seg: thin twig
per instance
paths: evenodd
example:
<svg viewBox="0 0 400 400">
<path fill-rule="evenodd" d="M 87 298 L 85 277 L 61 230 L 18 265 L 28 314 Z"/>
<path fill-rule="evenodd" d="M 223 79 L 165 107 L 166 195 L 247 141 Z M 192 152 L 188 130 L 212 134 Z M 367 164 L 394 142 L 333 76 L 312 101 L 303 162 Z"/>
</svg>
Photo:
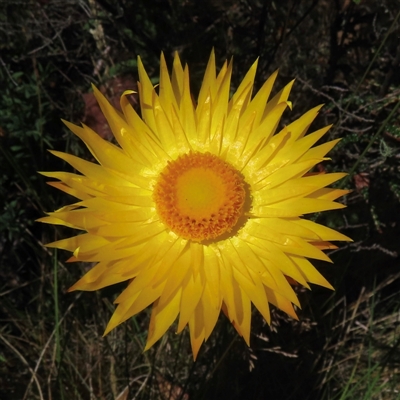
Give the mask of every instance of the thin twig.
<svg viewBox="0 0 400 400">
<path fill-rule="evenodd" d="M 30 382 L 29 382 L 24 395 L 23 399 L 25 399 L 28 393 L 33 380 L 37 381 L 36 374 L 38 370 L 44 355 L 52 339 L 56 332 L 56 331 L 63 321 L 66 316 L 70 311 L 74 305 L 81 295 L 81 293 L 78 293 L 74 300 L 70 305 L 62 317 L 59 321 L 57 325 L 53 330 L 42 350 L 36 363 L 35 369 L 33 370 L 28 366 L 30 371 L 32 375 Z"/>
<path fill-rule="evenodd" d="M 347 108 L 344 108 L 330 96 L 325 93 L 314 88 L 307 82 L 301 78 L 297 77 L 296 79 L 299 81 L 313 92 L 321 96 L 326 98 L 331 102 L 343 113 L 355 119 L 363 122 L 372 123 L 375 121 L 373 120 L 364 118 L 356 115 L 347 111 Z"/>
<path fill-rule="evenodd" d="M 17 87 L 19 86 L 18 84 L 13 78 L 10 72 L 2 58 L 1 56 L 0 58 L 0 62 L 1 64 L 4 68 L 8 76 L 13 84 Z"/>
<path fill-rule="evenodd" d="M 5 339 L 3 335 L 0 334 L 0 339 L 14 352 L 27 367 L 30 372 L 32 375 L 31 381 L 29 385 L 31 384 L 32 380 L 34 380 L 36 384 L 39 394 L 40 400 L 44 400 L 43 393 L 39 382 L 36 376 L 36 371 L 32 370 L 32 369 L 27 361 L 23 355 L 9 342 Z"/>
</svg>

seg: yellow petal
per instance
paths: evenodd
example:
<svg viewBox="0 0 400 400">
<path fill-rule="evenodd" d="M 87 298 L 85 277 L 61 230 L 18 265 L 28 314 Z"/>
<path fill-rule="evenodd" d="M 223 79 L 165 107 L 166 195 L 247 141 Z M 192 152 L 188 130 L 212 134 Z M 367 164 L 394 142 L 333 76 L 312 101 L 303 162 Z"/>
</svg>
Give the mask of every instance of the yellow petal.
<svg viewBox="0 0 400 400">
<path fill-rule="evenodd" d="M 221 308 L 221 297 L 219 296 L 215 297 L 213 291 L 210 286 L 206 281 L 204 288 L 202 297 L 200 301 L 202 303 L 202 307 L 204 311 L 204 329 L 205 341 L 210 336 L 215 326 L 219 316 Z"/>
<path fill-rule="evenodd" d="M 267 105 L 270 94 L 274 83 L 278 74 L 278 71 L 275 71 L 265 82 L 261 88 L 254 97 L 251 101 L 249 105 L 244 112 L 242 120 L 245 121 L 251 113 L 256 113 L 257 116 L 254 124 L 257 128 L 263 116 L 265 107 Z M 272 107 L 272 104 L 269 106 Z"/>
<path fill-rule="evenodd" d="M 181 102 L 181 98 L 183 90 L 183 69 L 177 52 L 175 52 L 173 63 L 172 78 L 172 85 L 175 96 L 178 103 L 179 105 Z"/>
<path fill-rule="evenodd" d="M 290 316 L 295 319 L 298 320 L 298 318 L 295 312 L 291 302 L 284 297 L 278 293 L 273 291 L 266 287 L 265 289 L 268 300 L 271 303 L 279 309 L 285 312 Z"/>
<path fill-rule="evenodd" d="M 179 307 L 181 294 L 181 290 L 178 290 L 174 297 L 170 299 L 168 303 L 162 303 L 158 299 L 153 305 L 149 328 L 147 342 L 144 350 L 149 349 L 155 342 L 161 338 L 177 317 L 179 311 Z"/>
<path fill-rule="evenodd" d="M 205 339 L 204 324 L 204 316 L 203 303 L 199 302 L 196 308 L 189 321 L 190 338 L 193 356 L 194 360 L 196 360 L 199 350 L 201 346 Z"/>
<path fill-rule="evenodd" d="M 203 104 L 208 96 L 212 93 L 212 98 L 215 98 L 215 92 L 216 86 L 215 88 L 216 75 L 215 54 L 214 50 L 212 50 L 206 69 L 203 80 L 200 90 L 198 98 L 198 104 Z"/>
<path fill-rule="evenodd" d="M 315 284 L 334 290 L 332 286 L 316 269 L 308 260 L 301 256 L 289 255 L 293 262 L 296 263 L 303 274 L 306 278 L 308 282 Z"/>
<path fill-rule="evenodd" d="M 182 284 L 182 295 L 180 305 L 180 314 L 178 326 L 177 331 L 178 333 L 182 331 L 189 321 L 195 310 L 200 300 L 203 293 L 204 286 L 204 282 L 201 278 L 201 274 L 194 278 L 194 275 L 190 273 Z"/>
</svg>

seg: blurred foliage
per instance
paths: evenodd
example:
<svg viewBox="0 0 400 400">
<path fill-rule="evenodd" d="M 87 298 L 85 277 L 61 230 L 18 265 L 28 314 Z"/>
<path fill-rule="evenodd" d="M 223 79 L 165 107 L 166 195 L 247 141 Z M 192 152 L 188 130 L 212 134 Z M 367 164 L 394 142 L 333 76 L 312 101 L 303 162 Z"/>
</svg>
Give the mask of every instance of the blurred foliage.
<svg viewBox="0 0 400 400">
<path fill-rule="evenodd" d="M 400 293 L 399 264 L 400 210 L 400 113 L 393 112 L 400 99 L 400 60 L 398 0 L 303 0 L 299 1 L 225 0 L 3 0 L 0 4 L 0 264 L 0 398 L 11 399 L 223 399 L 393 399 L 399 396 L 399 309 L 396 297 Z M 136 59 L 139 54 L 156 84 L 161 50 L 170 63 L 176 50 L 190 66 L 194 92 L 199 86 L 211 48 L 216 50 L 218 65 L 233 55 L 234 63 L 233 86 L 237 85 L 254 60 L 259 56 L 258 87 L 278 67 L 280 71 L 276 90 L 295 76 L 297 80 L 292 93 L 293 111 L 285 116 L 286 123 L 321 102 L 326 103 L 315 125 L 335 124 L 326 139 L 343 138 L 321 170 L 350 172 L 344 185 L 353 191 L 344 200 L 349 208 L 316 216 L 317 221 L 338 229 L 355 240 L 330 253 L 336 266 L 318 265 L 336 288 L 334 295 L 316 287 L 311 294 L 299 289 L 303 309 L 300 322 L 292 321 L 276 311 L 270 328 L 254 313 L 252 346 L 248 349 L 223 317 L 195 364 L 190 357 L 187 333 L 177 336 L 172 331 L 147 353 L 142 353 L 149 315 L 142 313 L 104 338 L 100 337 L 114 307 L 112 303 L 118 288 L 74 295 L 63 293 L 88 267 L 65 264 L 66 254 L 59 259 L 41 245 L 66 235 L 63 230 L 32 223 L 38 217 L 67 203 L 65 196 L 46 186 L 36 171 L 64 169 L 64 165 L 45 150 L 52 148 L 86 156 L 83 146 L 63 127 L 60 117 L 77 123 L 87 117 L 87 97 L 92 81 L 113 98 L 116 82 L 137 81 Z"/>
</svg>

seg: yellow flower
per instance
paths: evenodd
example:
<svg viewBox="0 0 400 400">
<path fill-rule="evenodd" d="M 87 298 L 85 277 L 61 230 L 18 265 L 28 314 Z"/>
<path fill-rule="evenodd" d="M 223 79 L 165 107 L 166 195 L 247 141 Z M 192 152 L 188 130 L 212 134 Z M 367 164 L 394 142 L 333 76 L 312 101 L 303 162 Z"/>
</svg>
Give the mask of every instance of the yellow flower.
<svg viewBox="0 0 400 400">
<path fill-rule="evenodd" d="M 153 86 L 139 58 L 139 90 L 141 118 L 126 99 L 127 91 L 121 97 L 121 112 L 115 109 L 94 86 L 94 93 L 119 145 L 104 140 L 88 127 L 64 122 L 86 145 L 98 163 L 92 163 L 62 152 L 51 151 L 81 173 L 45 172 L 44 176 L 59 179 L 51 185 L 79 199 L 79 201 L 49 214 L 41 222 L 63 225 L 82 230 L 82 234 L 47 245 L 73 252 L 72 261 L 97 262 L 95 266 L 69 290 L 95 290 L 120 282 L 128 281 L 126 288 L 114 302 L 118 305 L 106 329 L 105 333 L 152 304 L 152 310 L 146 349 L 152 346 L 179 316 L 177 333 L 189 325 L 192 349 L 195 359 L 201 345 L 211 334 L 222 309 L 247 344 L 250 339 L 252 303 L 269 324 L 270 320 L 269 302 L 297 319 L 293 306 L 301 307 L 289 280 L 310 288 L 307 282 L 333 288 L 307 259 L 331 260 L 321 250 L 335 248 L 328 240 L 351 240 L 342 234 L 300 217 L 304 214 L 345 207 L 333 201 L 348 191 L 325 187 L 344 177 L 345 173 L 309 174 L 309 170 L 322 161 L 338 140 L 311 147 L 328 131 L 329 126 L 305 135 L 321 106 L 312 109 L 286 127 L 278 130 L 279 121 L 286 108 L 291 106 L 288 97 L 293 81 L 269 100 L 276 73 L 272 75 L 252 99 L 252 93 L 257 62 L 253 64 L 235 93 L 230 97 L 231 63 L 226 62 L 217 75 L 213 52 L 209 60 L 197 102 L 193 101 L 190 89 L 188 67 L 183 68 L 177 54 L 174 59 L 171 78 L 162 54 L 159 86 Z"/>
</svg>

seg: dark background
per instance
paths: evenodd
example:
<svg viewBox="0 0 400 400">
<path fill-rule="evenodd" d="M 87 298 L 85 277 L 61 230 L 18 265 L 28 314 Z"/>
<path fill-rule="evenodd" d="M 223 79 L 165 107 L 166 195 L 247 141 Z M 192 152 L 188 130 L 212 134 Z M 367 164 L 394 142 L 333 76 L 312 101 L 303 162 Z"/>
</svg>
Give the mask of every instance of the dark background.
<svg viewBox="0 0 400 400">
<path fill-rule="evenodd" d="M 400 285 L 399 253 L 400 225 L 400 114 L 398 110 L 400 91 L 400 33 L 398 0 L 286 0 L 279 1 L 110 0 L 12 0 L 0 2 L 0 399 L 9 399 L 309 399 L 400 399 L 399 299 Z M 211 49 L 215 49 L 218 65 L 234 57 L 233 90 L 256 58 L 260 57 L 256 85 L 260 86 L 273 71 L 280 69 L 275 91 L 296 77 L 292 93 L 293 111 L 284 115 L 285 124 L 317 104 L 326 103 L 313 127 L 334 123 L 325 140 L 343 138 L 321 170 L 349 172 L 349 176 L 340 185 L 353 191 L 344 199 L 347 209 L 310 217 L 355 239 L 353 243 L 341 244 L 330 255 L 335 264 L 316 264 L 336 289 L 334 293 L 315 286 L 311 292 L 298 289 L 302 306 L 299 323 L 275 310 L 270 328 L 255 311 L 249 349 L 222 316 L 210 340 L 202 347 L 196 364 L 192 361 L 187 331 L 177 336 L 172 330 L 148 352 L 142 354 L 149 317 L 145 311 L 103 338 L 102 333 L 113 310 L 112 302 L 120 288 L 110 288 L 94 293 L 68 294 L 64 292 L 88 267 L 64 263 L 68 256 L 42 247 L 46 243 L 71 234 L 67 229 L 38 224 L 34 220 L 68 203 L 66 196 L 47 186 L 38 172 L 67 168 L 46 150 L 57 149 L 88 158 L 81 143 L 61 124 L 61 118 L 77 123 L 84 121 L 105 138 L 111 138 L 94 100 L 89 84 L 95 83 L 117 107 L 121 92 L 137 87 L 137 56 L 141 55 L 150 77 L 157 83 L 160 53 L 163 51 L 170 66 L 175 51 L 189 64 L 193 91 L 196 96 Z"/>
</svg>

